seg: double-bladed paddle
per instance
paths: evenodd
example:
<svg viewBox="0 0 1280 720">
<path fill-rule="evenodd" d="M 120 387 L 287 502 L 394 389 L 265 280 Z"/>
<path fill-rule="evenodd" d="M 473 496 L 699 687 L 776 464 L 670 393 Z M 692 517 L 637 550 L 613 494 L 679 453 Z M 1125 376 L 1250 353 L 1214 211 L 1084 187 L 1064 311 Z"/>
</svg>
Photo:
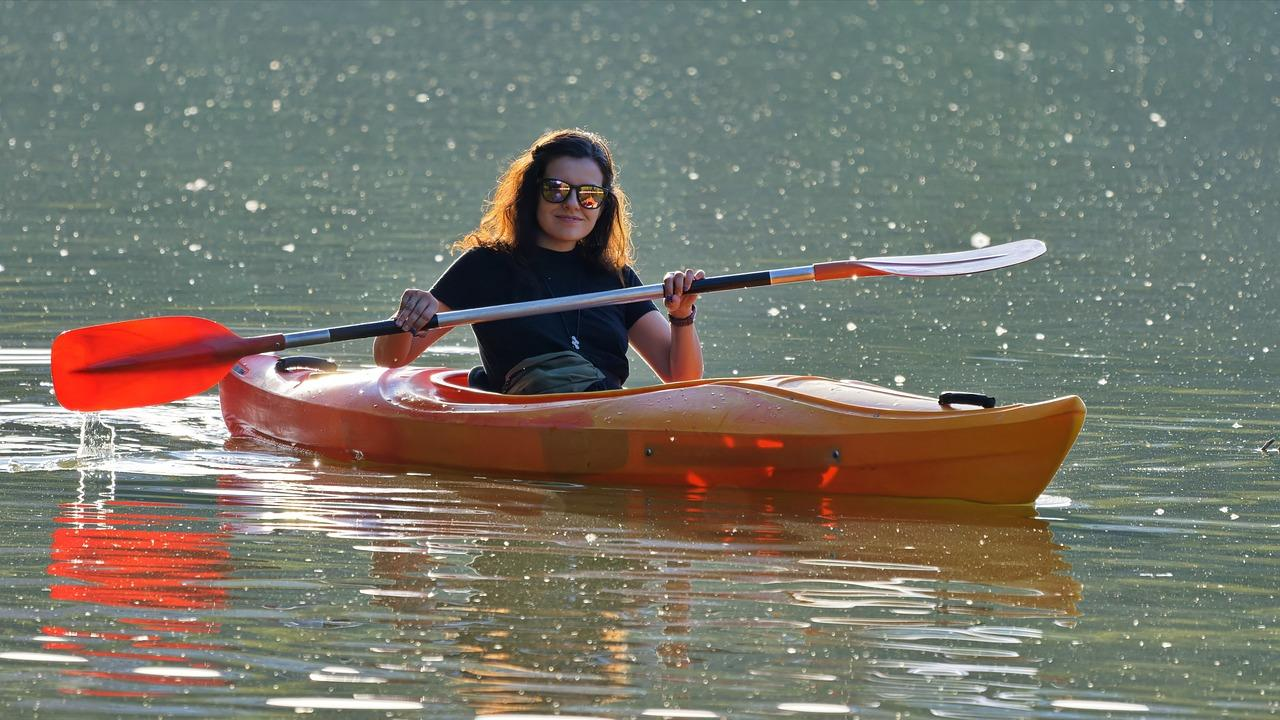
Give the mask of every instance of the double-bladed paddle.
<svg viewBox="0 0 1280 720">
<path fill-rule="evenodd" d="M 60 404 L 67 409 L 85 411 L 118 409 L 164 403 L 196 394 L 215 386 L 239 358 L 256 353 L 392 334 L 402 331 L 391 319 L 317 330 L 242 338 L 216 322 L 198 317 L 177 316 L 122 321 L 67 331 L 58 336 L 52 345 L 51 363 L 55 394 Z M 688 292 L 703 293 L 806 281 L 820 281 L 881 276 L 918 277 L 922 278 L 964 275 L 1008 267 L 1036 258 L 1047 250 L 1041 241 L 1029 239 L 975 250 L 938 254 L 835 261 L 790 268 L 710 277 L 695 281 Z M 440 313 L 433 317 L 427 328 L 439 328 L 663 298 L 664 290 L 661 283 L 621 289 Z"/>
</svg>

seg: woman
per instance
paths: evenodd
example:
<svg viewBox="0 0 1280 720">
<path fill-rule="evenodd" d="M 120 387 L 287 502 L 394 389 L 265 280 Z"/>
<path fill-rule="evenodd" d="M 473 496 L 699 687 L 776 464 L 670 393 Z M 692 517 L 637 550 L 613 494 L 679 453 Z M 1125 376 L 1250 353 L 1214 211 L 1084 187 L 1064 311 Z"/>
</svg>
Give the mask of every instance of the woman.
<svg viewBox="0 0 1280 720">
<path fill-rule="evenodd" d="M 582 130 L 562 130 L 545 134 L 512 162 L 500 180 L 478 228 L 454 245 L 464 252 L 430 290 L 405 289 L 393 319 L 406 332 L 378 338 L 373 348 L 376 363 L 387 368 L 408 364 L 450 329 L 423 330 L 432 316 L 442 312 L 642 285 L 629 263 L 633 256 L 627 198 L 615 181 L 615 166 L 605 140 Z M 664 382 L 699 379 L 704 371 L 700 343 L 694 324 L 696 295 L 686 293 L 693 281 L 705 276 L 699 269 L 667 272 L 663 281 L 667 319 L 648 301 L 474 324 L 484 370 L 472 371 L 472 386 L 518 393 L 564 391 L 566 386 L 528 381 L 545 368 L 570 365 L 592 377 L 575 379 L 570 390 L 619 389 L 629 376 L 626 352 L 630 344 Z"/>
</svg>

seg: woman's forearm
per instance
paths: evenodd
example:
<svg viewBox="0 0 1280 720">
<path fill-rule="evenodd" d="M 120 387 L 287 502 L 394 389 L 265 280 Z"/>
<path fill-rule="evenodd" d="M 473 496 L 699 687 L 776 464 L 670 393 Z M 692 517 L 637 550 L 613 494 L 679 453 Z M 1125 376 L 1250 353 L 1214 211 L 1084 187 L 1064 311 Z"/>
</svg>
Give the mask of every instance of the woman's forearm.
<svg viewBox="0 0 1280 720">
<path fill-rule="evenodd" d="M 404 291 L 397 311 L 393 318 L 405 332 L 378 337 L 374 343 L 373 352 L 375 363 L 383 367 L 402 367 L 415 359 L 424 351 L 452 328 L 424 330 L 433 315 L 450 310 L 448 306 L 439 302 L 427 291 L 411 288 Z"/>
<path fill-rule="evenodd" d="M 702 377 L 704 370 L 701 344 L 695 325 L 690 324 L 686 326 L 671 326 L 671 345 L 669 355 L 669 377 L 665 380 L 670 381 L 695 380 Z"/>
<path fill-rule="evenodd" d="M 374 360 L 377 365 L 383 367 L 399 367 L 405 365 L 413 359 L 410 355 L 413 339 L 411 334 L 402 332 L 391 335 L 381 336 L 375 339 L 373 349 Z"/>
<path fill-rule="evenodd" d="M 452 328 L 444 328 L 431 330 L 417 336 L 405 332 L 382 336 L 375 339 L 373 350 L 374 360 L 376 364 L 382 367 L 400 367 L 406 365 L 414 360 Z"/>
</svg>

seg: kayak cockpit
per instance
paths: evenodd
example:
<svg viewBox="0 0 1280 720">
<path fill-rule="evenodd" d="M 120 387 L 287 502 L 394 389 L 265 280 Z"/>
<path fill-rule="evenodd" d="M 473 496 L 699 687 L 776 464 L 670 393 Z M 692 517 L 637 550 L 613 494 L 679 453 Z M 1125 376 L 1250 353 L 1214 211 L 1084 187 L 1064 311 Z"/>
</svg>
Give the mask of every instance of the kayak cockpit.
<svg viewBox="0 0 1280 720">
<path fill-rule="evenodd" d="M 798 403 L 843 413 L 853 413 L 874 416 L 933 416 L 973 412 L 979 407 L 942 405 L 936 399 L 857 381 L 839 381 L 813 376 L 773 375 L 738 378 L 711 378 L 599 392 L 534 395 L 511 395 L 473 388 L 468 385 L 468 371 L 448 368 L 406 369 L 389 376 L 384 392 L 397 401 L 412 406 L 432 405 L 442 403 L 458 408 L 506 408 L 545 406 L 558 403 L 590 404 L 607 403 L 621 399 L 640 400 L 642 396 L 663 396 L 671 401 L 680 396 L 714 402 L 716 397 L 726 393 L 754 395 L 770 402 Z"/>
</svg>

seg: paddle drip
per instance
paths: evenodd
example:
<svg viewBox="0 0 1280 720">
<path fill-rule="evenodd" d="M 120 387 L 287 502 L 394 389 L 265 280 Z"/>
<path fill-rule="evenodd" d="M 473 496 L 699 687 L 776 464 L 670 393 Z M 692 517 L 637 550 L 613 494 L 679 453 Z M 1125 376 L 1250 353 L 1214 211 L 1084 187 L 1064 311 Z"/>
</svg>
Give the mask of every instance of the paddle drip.
<svg viewBox="0 0 1280 720">
<path fill-rule="evenodd" d="M 75 465 L 79 478 L 76 502 L 65 505 L 67 515 L 76 521 L 74 527 L 82 527 L 81 521 L 92 524 L 92 520 L 82 520 L 85 513 L 101 512 L 104 504 L 115 498 L 116 475 L 110 464 L 115 457 L 115 429 L 103 421 L 100 412 L 84 414 L 81 426 L 80 444 L 77 449 Z"/>
<path fill-rule="evenodd" d="M 94 412 L 84 414 L 81 427 L 80 442 L 76 455 L 81 461 L 103 461 L 113 459 L 114 453 L 115 429 L 102 420 L 100 413 Z"/>
</svg>

